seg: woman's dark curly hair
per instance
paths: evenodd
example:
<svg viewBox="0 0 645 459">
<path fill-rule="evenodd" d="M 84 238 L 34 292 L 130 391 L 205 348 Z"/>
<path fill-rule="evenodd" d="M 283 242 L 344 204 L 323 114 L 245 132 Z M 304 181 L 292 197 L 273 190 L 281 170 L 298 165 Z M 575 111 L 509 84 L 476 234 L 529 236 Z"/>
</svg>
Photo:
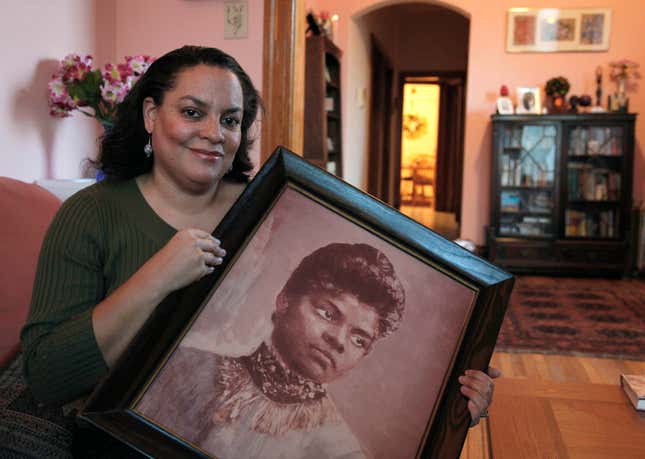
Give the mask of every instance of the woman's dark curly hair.
<svg viewBox="0 0 645 459">
<path fill-rule="evenodd" d="M 219 67 L 229 70 L 237 76 L 243 91 L 243 116 L 241 124 L 241 142 L 234 159 L 232 168 L 223 178 L 243 183 L 248 181 L 248 173 L 253 167 L 248 155 L 248 148 L 252 142 L 248 138 L 248 132 L 262 104 L 261 99 L 250 78 L 234 58 L 218 49 L 198 46 L 185 46 L 170 52 L 155 60 L 133 87 L 122 103 L 118 106 L 114 125 L 101 139 L 100 151 L 97 160 L 92 162 L 93 166 L 102 171 L 107 179 L 128 179 L 151 171 L 155 155 L 149 158 L 143 153 L 143 149 L 149 138 L 144 124 L 143 111 L 143 101 L 150 96 L 157 106 L 162 105 L 165 93 L 175 86 L 177 75 L 183 70 L 202 64 Z"/>
<path fill-rule="evenodd" d="M 371 306 L 379 314 L 379 337 L 387 336 L 398 328 L 403 315 L 405 302 L 405 292 L 390 260 L 379 250 L 367 244 L 332 243 L 316 250 L 304 258 L 288 279 L 281 293 L 286 296 L 288 308 L 297 303 L 303 296 L 319 292 L 328 292 L 334 294 L 349 293 L 355 295 L 362 302 Z"/>
</svg>

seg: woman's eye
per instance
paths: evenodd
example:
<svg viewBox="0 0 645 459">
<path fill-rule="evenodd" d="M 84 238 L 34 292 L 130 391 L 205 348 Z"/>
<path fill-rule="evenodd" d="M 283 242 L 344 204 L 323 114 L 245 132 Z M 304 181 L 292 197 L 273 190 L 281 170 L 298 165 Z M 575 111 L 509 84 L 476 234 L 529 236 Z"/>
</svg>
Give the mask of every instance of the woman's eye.
<svg viewBox="0 0 645 459">
<path fill-rule="evenodd" d="M 351 338 L 352 343 L 357 347 L 361 348 L 365 348 L 367 344 L 365 339 L 362 337 L 357 335 L 353 335 Z"/>
<path fill-rule="evenodd" d="M 240 122 L 237 118 L 228 116 L 223 118 L 223 124 L 228 127 L 233 127 L 231 128 L 237 127 L 240 123 Z"/>
<path fill-rule="evenodd" d="M 201 115 L 201 113 L 197 110 L 189 108 L 185 109 L 184 108 L 183 112 L 187 117 L 192 118 L 199 118 Z"/>
<path fill-rule="evenodd" d="M 327 309 L 319 307 L 315 309 L 317 314 L 324 319 L 328 321 L 332 321 L 333 317 L 332 313 L 328 310 Z"/>
</svg>

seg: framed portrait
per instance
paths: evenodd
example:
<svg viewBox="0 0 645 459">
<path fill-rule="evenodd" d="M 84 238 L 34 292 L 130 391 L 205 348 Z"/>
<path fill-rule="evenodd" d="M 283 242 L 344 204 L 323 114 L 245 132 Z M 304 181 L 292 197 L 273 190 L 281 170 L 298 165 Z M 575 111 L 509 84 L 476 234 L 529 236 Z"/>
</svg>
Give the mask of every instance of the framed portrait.
<svg viewBox="0 0 645 459">
<path fill-rule="evenodd" d="M 541 114 L 542 107 L 541 109 L 540 87 L 519 87 L 517 90 L 517 95 L 516 114 Z"/>
<path fill-rule="evenodd" d="M 506 52 L 547 52 L 570 51 L 605 51 L 609 49 L 609 38 L 611 22 L 611 9 L 603 8 L 568 9 L 545 8 L 541 9 L 521 8 L 512 8 L 508 12 Z"/>
<path fill-rule="evenodd" d="M 496 104 L 497 108 L 497 113 L 504 115 L 507 114 L 514 114 L 514 108 L 512 100 L 508 97 L 499 97 Z"/>
<path fill-rule="evenodd" d="M 170 457 L 234 459 L 242 457 L 371 457 L 375 458 L 458 457 L 470 423 L 466 399 L 460 394 L 458 378 L 467 368 L 487 369 L 514 282 L 512 276 L 368 195 L 279 146 L 257 174 L 214 232 L 228 254 L 212 274 L 163 300 L 120 359 L 90 397 L 78 416 L 86 427 L 98 428 L 151 457 Z"/>
</svg>

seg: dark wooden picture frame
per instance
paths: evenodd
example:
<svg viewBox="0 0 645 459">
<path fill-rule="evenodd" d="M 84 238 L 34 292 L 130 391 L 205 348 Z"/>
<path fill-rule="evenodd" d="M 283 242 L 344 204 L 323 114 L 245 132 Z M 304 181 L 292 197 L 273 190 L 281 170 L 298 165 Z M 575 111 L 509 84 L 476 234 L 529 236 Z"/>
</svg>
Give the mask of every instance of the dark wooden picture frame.
<svg viewBox="0 0 645 459">
<path fill-rule="evenodd" d="M 419 408 L 426 411 L 422 425 L 418 426 L 421 440 L 414 447 L 417 457 L 455 458 L 459 456 L 470 422 L 466 399 L 460 394 L 458 378 L 467 369 L 487 369 L 513 286 L 513 277 L 509 274 L 408 218 L 392 208 L 311 164 L 280 146 L 268 160 L 213 233 L 227 250 L 227 257 L 213 274 L 188 287 L 169 296 L 160 304 L 117 363 L 88 400 L 78 416 L 79 424 L 96 427 L 150 457 L 215 457 L 141 414 L 135 407 L 156 376 L 161 372 L 172 354 L 213 295 L 220 287 L 243 255 L 250 240 L 287 190 L 295 190 L 301 201 L 318 205 L 336 219 L 349 222 L 394 253 L 400 253 L 445 282 L 472 293 L 470 298 L 453 319 L 460 324 L 453 344 L 448 343 L 448 355 L 439 375 L 432 376 L 440 383 L 431 407 Z M 433 309 L 425 304 L 417 307 L 417 314 L 427 314 Z M 454 298 L 442 298 L 444 310 L 449 312 Z M 414 335 L 411 346 L 423 345 L 425 337 Z M 405 361 L 408 355 L 397 355 L 391 350 L 392 356 Z M 441 335 L 436 330 L 430 329 L 426 336 Z"/>
</svg>

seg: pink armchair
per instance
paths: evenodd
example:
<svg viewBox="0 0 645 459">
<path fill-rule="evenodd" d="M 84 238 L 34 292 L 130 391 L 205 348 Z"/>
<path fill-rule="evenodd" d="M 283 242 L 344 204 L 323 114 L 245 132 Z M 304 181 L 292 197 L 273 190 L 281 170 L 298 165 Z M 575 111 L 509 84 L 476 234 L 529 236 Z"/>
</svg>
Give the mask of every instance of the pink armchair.
<svg viewBox="0 0 645 459">
<path fill-rule="evenodd" d="M 0 252 L 1 256 L 0 271 L 0 369 L 4 368 L 18 352 L 20 331 L 25 322 L 28 312 L 39 252 L 47 229 L 61 202 L 58 198 L 48 191 L 36 185 L 5 177 L 0 177 Z"/>
</svg>

